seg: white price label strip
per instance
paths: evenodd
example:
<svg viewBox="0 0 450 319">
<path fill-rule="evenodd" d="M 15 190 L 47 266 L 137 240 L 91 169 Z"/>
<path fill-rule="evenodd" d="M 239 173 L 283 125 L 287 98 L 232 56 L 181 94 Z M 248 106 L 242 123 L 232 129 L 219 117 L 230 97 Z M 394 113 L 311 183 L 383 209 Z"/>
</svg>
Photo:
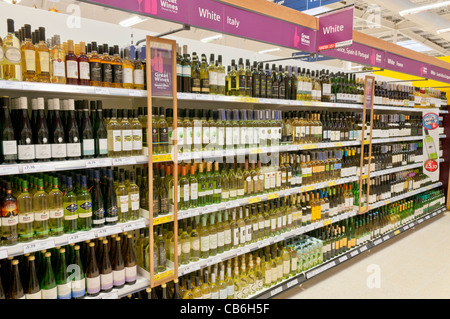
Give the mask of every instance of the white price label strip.
<svg viewBox="0 0 450 319">
<path fill-rule="evenodd" d="M 356 256 L 359 252 L 360 251 L 356 250 L 350 253 L 351 257 L 352 257 Z"/>
<path fill-rule="evenodd" d="M 287 287 L 290 288 L 294 286 L 298 285 L 299 281 L 298 283 L 298 279 L 295 279 L 287 283 Z"/>
<path fill-rule="evenodd" d="M 383 237 L 383 241 L 385 241 L 389 239 L 390 238 L 389 235 L 387 235 Z"/>
<path fill-rule="evenodd" d="M 271 296 L 273 296 L 280 293 L 283 290 L 282 287 L 279 287 L 271 291 Z"/>
<path fill-rule="evenodd" d="M 111 160 L 109 159 L 100 159 L 98 160 L 90 160 L 86 161 L 86 166 L 87 168 L 104 167 L 111 166 Z"/>
<path fill-rule="evenodd" d="M 120 298 L 118 297 L 118 293 L 117 291 L 113 291 L 103 296 L 101 299 L 116 299 Z"/>
<path fill-rule="evenodd" d="M 362 246 L 361 248 L 360 246 L 360 251 L 361 253 L 365 251 L 366 249 L 367 251 L 367 246 Z"/>
<path fill-rule="evenodd" d="M 9 166 L 1 167 L 0 165 L 0 176 L 3 175 L 10 175 L 19 174 L 19 167 L 16 165 L 12 165 L 14 166 Z"/>
<path fill-rule="evenodd" d="M 134 157 L 125 157 L 121 158 L 117 158 L 112 160 L 113 165 L 115 166 L 124 165 L 132 165 L 136 164 L 136 158 Z"/>
<path fill-rule="evenodd" d="M 379 239 L 374 241 L 374 245 L 377 245 L 381 243 L 382 241 L 382 239 Z"/>
<path fill-rule="evenodd" d="M 55 169 L 54 164 L 31 164 L 29 165 L 24 165 L 22 168 L 22 170 L 24 174 L 29 173 L 33 173 L 49 171 L 54 171 Z"/>
<path fill-rule="evenodd" d="M 349 258 L 345 255 L 339 258 L 339 262 L 341 262 L 341 263 L 347 260 Z"/>
<path fill-rule="evenodd" d="M 0 250 L 0 259 L 3 259 L 8 258 L 8 253 L 6 249 L 2 249 L 4 250 Z"/>
<path fill-rule="evenodd" d="M 121 226 L 117 226 L 109 228 L 99 230 L 97 233 L 97 237 L 105 237 L 110 235 L 113 234 L 121 233 L 122 231 L 122 230 Z"/>
<path fill-rule="evenodd" d="M 145 227 L 145 223 L 144 221 L 140 221 L 138 222 L 134 222 L 123 226 L 123 231 L 126 232 L 137 229 L 143 228 Z"/>
<path fill-rule="evenodd" d="M 206 264 L 207 267 L 212 265 L 220 263 L 223 260 L 219 257 L 216 257 L 209 259 Z"/>
<path fill-rule="evenodd" d="M 68 242 L 69 244 L 83 241 L 88 240 L 95 238 L 95 234 L 92 232 L 85 232 L 87 233 L 82 233 L 70 235 L 68 238 Z"/>
<path fill-rule="evenodd" d="M 54 240 L 45 240 L 47 241 L 43 241 L 35 243 L 28 244 L 23 247 L 24 253 L 25 254 L 47 249 L 54 248 L 55 246 Z"/>
</svg>

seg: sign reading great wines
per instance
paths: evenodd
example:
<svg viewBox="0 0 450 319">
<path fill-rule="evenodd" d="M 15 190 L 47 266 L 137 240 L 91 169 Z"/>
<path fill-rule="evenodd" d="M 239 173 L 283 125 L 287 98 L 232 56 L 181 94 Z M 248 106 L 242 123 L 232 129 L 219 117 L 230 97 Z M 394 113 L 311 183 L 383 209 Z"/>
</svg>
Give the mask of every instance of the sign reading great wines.
<svg viewBox="0 0 450 319">
<path fill-rule="evenodd" d="M 353 6 L 328 13 L 323 14 L 318 17 L 319 21 L 319 29 L 317 34 L 318 40 L 318 51 L 328 50 L 352 45 L 353 40 Z"/>
<path fill-rule="evenodd" d="M 151 84 L 152 96 L 172 96 L 173 89 L 172 74 L 173 63 L 172 58 L 172 46 L 169 44 L 151 41 L 150 43 L 151 65 Z"/>
</svg>

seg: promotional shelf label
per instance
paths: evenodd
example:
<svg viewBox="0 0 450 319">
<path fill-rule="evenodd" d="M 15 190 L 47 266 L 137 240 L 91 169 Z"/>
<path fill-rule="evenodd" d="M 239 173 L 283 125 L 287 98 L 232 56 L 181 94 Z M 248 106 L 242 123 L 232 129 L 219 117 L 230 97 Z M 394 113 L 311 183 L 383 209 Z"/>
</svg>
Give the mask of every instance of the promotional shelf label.
<svg viewBox="0 0 450 319">
<path fill-rule="evenodd" d="M 439 135 L 439 109 L 427 109 L 422 112 L 423 139 L 423 143 L 425 151 L 423 158 L 423 171 L 433 182 L 437 182 L 439 179 Z"/>
</svg>

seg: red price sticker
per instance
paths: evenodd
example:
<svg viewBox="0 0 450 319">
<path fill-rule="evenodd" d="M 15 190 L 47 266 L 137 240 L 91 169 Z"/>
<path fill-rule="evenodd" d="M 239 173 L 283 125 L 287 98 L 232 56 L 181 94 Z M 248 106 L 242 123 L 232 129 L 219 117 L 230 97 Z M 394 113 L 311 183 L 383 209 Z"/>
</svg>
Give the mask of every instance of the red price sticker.
<svg viewBox="0 0 450 319">
<path fill-rule="evenodd" d="M 430 159 L 425 162 L 424 166 L 427 171 L 432 172 L 436 171 L 438 168 L 438 163 L 434 160 Z"/>
</svg>

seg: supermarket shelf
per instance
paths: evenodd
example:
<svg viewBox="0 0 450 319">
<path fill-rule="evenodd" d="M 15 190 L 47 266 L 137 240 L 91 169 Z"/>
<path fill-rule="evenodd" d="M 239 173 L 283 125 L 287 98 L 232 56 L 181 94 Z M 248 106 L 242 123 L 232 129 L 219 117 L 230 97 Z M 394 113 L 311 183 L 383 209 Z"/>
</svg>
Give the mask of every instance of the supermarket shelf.
<svg viewBox="0 0 450 319">
<path fill-rule="evenodd" d="M 70 170 L 90 168 L 94 168 L 127 165 L 144 164 L 148 164 L 148 156 L 136 156 L 117 158 L 107 158 L 87 159 L 75 160 L 59 161 L 19 164 L 10 164 L 0 165 L 0 176 L 7 175 L 11 175 L 25 173 L 36 173 L 53 171 Z"/>
<path fill-rule="evenodd" d="M 408 197 L 413 196 L 420 193 L 442 186 L 442 182 L 438 182 L 427 186 L 422 187 L 418 189 L 398 196 L 393 197 L 387 200 L 378 202 L 372 205 L 369 205 L 368 208 L 370 210 L 386 205 L 390 204 L 390 203 L 398 201 Z"/>
<path fill-rule="evenodd" d="M 155 226 L 170 222 L 172 222 L 174 218 L 174 216 L 173 212 L 171 213 L 153 218 L 153 226 Z M 149 211 L 142 208 L 140 208 L 140 216 L 145 219 L 148 220 L 149 220 Z"/>
<path fill-rule="evenodd" d="M 147 91 L 143 90 L 126 89 L 120 88 L 85 86 L 73 85 L 30 82 L 9 81 L 5 80 L 0 80 L 0 90 L 9 90 L 21 92 L 53 93 L 58 95 L 63 94 L 74 94 L 81 95 L 102 96 L 121 97 L 134 98 L 147 97 Z"/>
<path fill-rule="evenodd" d="M 268 299 L 273 297 L 280 293 L 300 284 L 301 284 L 317 275 L 326 271 L 340 264 L 344 263 L 348 260 L 362 253 L 367 250 L 372 248 L 397 236 L 399 234 L 405 232 L 429 219 L 434 217 L 446 211 L 446 207 L 442 207 L 432 212 L 427 214 L 418 219 L 404 225 L 395 230 L 391 231 L 385 235 L 353 249 L 345 253 L 335 257 L 334 258 L 297 275 L 287 279 L 272 287 L 264 289 L 251 296 L 247 299 Z"/>
<path fill-rule="evenodd" d="M 86 95 L 96 97 L 113 97 L 136 98 L 147 98 L 147 90 L 124 89 L 122 88 L 100 87 L 43 83 L 0 80 L 0 90 L 5 90 L 21 92 L 34 92 L 44 94 L 50 93 L 59 95 L 64 94 L 69 94 Z M 303 101 L 279 99 L 274 99 L 247 97 L 228 96 L 187 93 L 178 92 L 177 96 L 178 100 L 185 101 L 226 102 L 233 103 L 265 104 L 291 106 L 307 106 L 332 108 L 363 109 L 362 104 L 341 103 L 337 103 L 310 101 Z M 374 105 L 374 109 L 381 110 L 400 110 L 410 112 L 421 112 L 423 108 L 415 108 L 413 103 L 410 102 L 409 107 L 399 106 Z M 167 99 L 167 97 L 154 97 L 158 99 Z"/>
<path fill-rule="evenodd" d="M 303 234 L 333 223 L 350 218 L 358 214 L 358 211 L 351 211 L 333 217 L 329 219 L 313 223 L 309 225 L 300 227 L 290 231 L 251 244 L 216 255 L 207 259 L 203 259 L 197 262 L 184 265 L 178 268 L 178 272 L 179 276 L 199 270 L 199 269 L 207 267 L 240 255 L 245 254 L 263 247 Z M 395 197 L 385 201 L 376 204 L 378 205 L 369 206 L 369 210 L 406 198 L 431 189 L 436 188 L 443 184 L 439 182 Z"/>
<path fill-rule="evenodd" d="M 106 293 L 101 293 L 97 296 L 93 297 L 86 297 L 82 299 L 118 299 L 126 296 L 140 291 L 150 287 L 150 281 L 144 277 L 138 274 L 137 277 L 136 282 L 132 285 L 127 285 L 125 284 L 123 288 L 118 289 L 114 289 L 110 292 Z"/>
<path fill-rule="evenodd" d="M 0 248 L 0 259 L 2 259 L 10 257 L 52 248 L 78 242 L 111 235 L 143 228 L 148 226 L 148 220 L 141 218 L 140 219 L 110 226 L 105 226 L 101 228 L 92 229 L 88 231 L 81 231 L 71 234 L 64 234 L 60 236 L 50 237 L 46 239 L 32 241 L 25 243 L 19 243 L 13 246 L 5 247 Z"/>
<path fill-rule="evenodd" d="M 273 244 L 311 231 L 329 224 L 343 220 L 351 217 L 357 215 L 357 211 L 351 211 L 333 217 L 325 221 L 321 221 L 305 226 L 303 226 L 276 236 L 265 239 L 256 243 L 252 243 L 240 248 L 234 249 L 200 261 L 181 266 L 178 269 L 178 275 L 181 276 L 229 259 Z"/>
<path fill-rule="evenodd" d="M 248 197 L 231 201 L 215 204 L 184 210 L 178 210 L 178 220 L 199 215 L 202 215 L 231 208 L 243 206 L 282 197 L 325 188 L 357 181 L 359 181 L 359 176 L 352 176 L 331 181 L 323 182 L 305 186 L 296 187 L 271 193 Z M 421 167 L 423 163 L 416 163 L 410 165 L 372 172 L 370 178 L 374 177 L 410 169 Z M 366 174 L 361 178 L 367 178 Z"/>
</svg>

